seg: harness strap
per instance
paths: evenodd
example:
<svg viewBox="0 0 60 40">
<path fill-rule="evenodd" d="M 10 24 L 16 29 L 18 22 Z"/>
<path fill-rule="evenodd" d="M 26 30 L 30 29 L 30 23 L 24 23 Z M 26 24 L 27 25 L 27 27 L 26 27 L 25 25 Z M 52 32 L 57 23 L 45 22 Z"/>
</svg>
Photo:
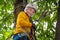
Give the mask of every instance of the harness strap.
<svg viewBox="0 0 60 40">
<path fill-rule="evenodd" d="M 22 33 L 18 33 L 22 35 L 20 36 L 23 36 L 27 35 L 30 40 L 29 33 L 29 31 L 25 28 L 27 27 L 21 27 L 22 29 L 26 31 L 27 32 Z"/>
<path fill-rule="evenodd" d="M 26 33 L 18 33 L 19 38 L 20 37 L 25 36 L 28 34 Z"/>
</svg>

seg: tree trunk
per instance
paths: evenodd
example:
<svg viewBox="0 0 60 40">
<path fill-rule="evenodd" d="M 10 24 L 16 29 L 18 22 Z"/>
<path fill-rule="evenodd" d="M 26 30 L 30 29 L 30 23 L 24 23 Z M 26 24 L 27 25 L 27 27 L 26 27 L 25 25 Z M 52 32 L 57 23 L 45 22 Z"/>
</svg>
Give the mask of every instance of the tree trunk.
<svg viewBox="0 0 60 40">
<path fill-rule="evenodd" d="M 55 40 L 60 40 L 60 0 L 59 0 L 59 4 L 58 11 L 58 16 L 57 14 L 58 17 L 56 27 L 56 31 Z"/>
<path fill-rule="evenodd" d="M 17 17 L 18 13 L 21 11 L 23 11 L 27 3 L 27 0 L 15 0 L 14 7 L 14 14 L 15 18 L 14 22 L 14 26 L 15 28 Z"/>
</svg>

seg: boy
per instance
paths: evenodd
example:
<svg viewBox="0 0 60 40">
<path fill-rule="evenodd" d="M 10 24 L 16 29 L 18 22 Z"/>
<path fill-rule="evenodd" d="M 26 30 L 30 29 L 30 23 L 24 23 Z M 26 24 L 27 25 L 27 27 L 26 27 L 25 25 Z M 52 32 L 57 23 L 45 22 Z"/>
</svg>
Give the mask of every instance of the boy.
<svg viewBox="0 0 60 40">
<path fill-rule="evenodd" d="M 31 3 L 27 4 L 27 5 L 25 9 L 23 13 L 23 11 L 19 13 L 17 18 L 16 27 L 14 31 L 14 33 L 13 40 L 28 40 L 29 33 L 31 32 L 32 23 L 31 23 L 29 19 L 35 14 L 38 8 L 37 5 Z"/>
</svg>

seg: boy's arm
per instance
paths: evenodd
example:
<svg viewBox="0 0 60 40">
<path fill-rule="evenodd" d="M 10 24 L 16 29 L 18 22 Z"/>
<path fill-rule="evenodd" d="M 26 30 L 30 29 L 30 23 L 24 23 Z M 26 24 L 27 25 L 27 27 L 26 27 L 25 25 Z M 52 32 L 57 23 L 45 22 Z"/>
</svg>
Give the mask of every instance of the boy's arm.
<svg viewBox="0 0 60 40">
<path fill-rule="evenodd" d="M 24 26 L 27 27 L 31 27 L 32 25 L 33 24 L 28 21 L 26 21 L 22 18 L 20 18 L 19 22 L 20 20 L 20 25 L 24 27 Z"/>
<path fill-rule="evenodd" d="M 32 23 L 28 21 L 25 21 L 24 17 L 24 15 L 25 17 L 24 12 L 20 12 L 22 13 L 19 13 L 17 20 L 17 26 L 18 24 L 24 27 L 31 27 L 32 25 Z"/>
</svg>

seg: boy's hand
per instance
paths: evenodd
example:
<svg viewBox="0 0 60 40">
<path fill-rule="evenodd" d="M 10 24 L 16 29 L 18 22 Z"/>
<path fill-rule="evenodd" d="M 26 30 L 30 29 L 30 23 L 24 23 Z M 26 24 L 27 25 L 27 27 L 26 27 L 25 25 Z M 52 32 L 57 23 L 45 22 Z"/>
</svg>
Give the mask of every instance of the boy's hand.
<svg viewBox="0 0 60 40">
<path fill-rule="evenodd" d="M 36 21 L 34 21 L 33 24 L 37 25 L 39 23 Z"/>
</svg>

